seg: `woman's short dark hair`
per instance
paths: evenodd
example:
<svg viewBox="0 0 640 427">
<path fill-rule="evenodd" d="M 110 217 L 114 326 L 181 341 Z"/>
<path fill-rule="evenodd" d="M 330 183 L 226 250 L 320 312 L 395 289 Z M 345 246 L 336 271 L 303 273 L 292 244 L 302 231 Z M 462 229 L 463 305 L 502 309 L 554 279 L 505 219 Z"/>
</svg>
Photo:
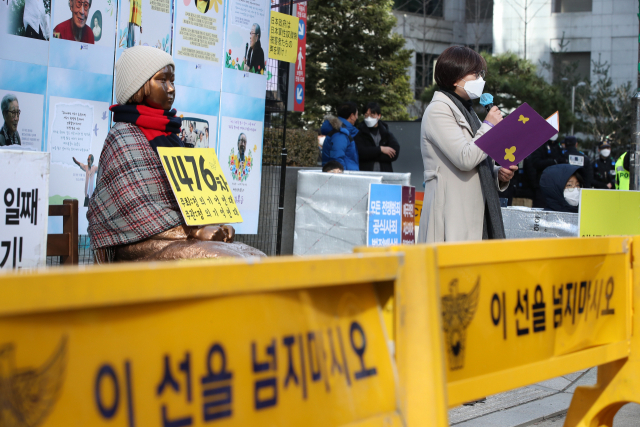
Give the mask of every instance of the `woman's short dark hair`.
<svg viewBox="0 0 640 427">
<path fill-rule="evenodd" d="M 444 51 L 437 59 L 435 70 L 435 80 L 439 88 L 453 90 L 455 82 L 467 75 L 473 73 L 478 73 L 483 70 L 486 70 L 486 61 L 482 56 L 470 48 L 462 46 L 451 46 Z"/>
</svg>

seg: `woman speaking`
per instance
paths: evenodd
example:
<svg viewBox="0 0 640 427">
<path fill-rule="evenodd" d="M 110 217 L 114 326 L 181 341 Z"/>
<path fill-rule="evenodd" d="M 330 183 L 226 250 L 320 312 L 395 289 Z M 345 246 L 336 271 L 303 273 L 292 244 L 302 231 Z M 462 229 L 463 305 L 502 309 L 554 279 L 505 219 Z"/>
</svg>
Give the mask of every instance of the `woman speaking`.
<svg viewBox="0 0 640 427">
<path fill-rule="evenodd" d="M 439 56 L 435 69 L 435 80 L 439 89 L 434 95 L 423 116 L 421 128 L 421 149 L 424 166 L 425 193 L 419 231 L 418 242 L 464 241 L 486 239 L 499 239 L 505 237 L 498 192 L 506 189 L 517 167 L 512 165 L 510 169 L 500 168 L 475 144 L 475 140 L 490 130 L 503 119 L 497 106 L 491 109 L 482 123 L 472 108 L 472 100 L 479 98 L 483 91 L 486 62 L 478 53 L 466 47 L 454 46 L 448 48 Z"/>
</svg>

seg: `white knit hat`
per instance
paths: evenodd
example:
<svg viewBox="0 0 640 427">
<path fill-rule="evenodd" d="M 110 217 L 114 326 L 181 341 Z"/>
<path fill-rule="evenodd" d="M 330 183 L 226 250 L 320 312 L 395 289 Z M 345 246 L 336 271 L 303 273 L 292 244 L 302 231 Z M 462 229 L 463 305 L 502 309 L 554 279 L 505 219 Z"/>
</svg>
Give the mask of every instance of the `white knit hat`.
<svg viewBox="0 0 640 427">
<path fill-rule="evenodd" d="M 118 104 L 123 105 L 152 77 L 160 70 L 168 65 L 175 65 L 171 55 L 157 48 L 148 46 L 137 46 L 126 49 L 116 63 L 116 70 L 115 88 L 116 100 Z"/>
</svg>

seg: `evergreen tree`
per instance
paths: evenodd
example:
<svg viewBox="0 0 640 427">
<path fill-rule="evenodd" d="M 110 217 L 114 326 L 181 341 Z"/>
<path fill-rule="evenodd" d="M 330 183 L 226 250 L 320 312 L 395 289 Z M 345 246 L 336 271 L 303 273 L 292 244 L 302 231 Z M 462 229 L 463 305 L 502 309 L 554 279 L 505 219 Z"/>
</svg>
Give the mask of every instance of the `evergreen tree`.
<svg viewBox="0 0 640 427">
<path fill-rule="evenodd" d="M 607 61 L 603 63 L 599 58 L 598 62 L 592 60 L 593 72 L 596 78 L 594 83 L 589 82 L 586 88 L 576 93 L 576 110 L 580 115 L 582 122 L 580 126 L 576 126 L 577 130 L 587 134 L 591 137 L 580 146 L 594 150 L 599 143 L 606 140 L 612 144 L 612 148 L 615 156 L 619 156 L 630 148 L 630 144 L 635 142 L 636 110 L 635 92 L 631 82 L 615 87 L 609 73 L 610 66 Z"/>
<path fill-rule="evenodd" d="M 559 110 L 560 128 L 560 134 L 568 134 L 571 124 L 575 122 L 575 118 L 571 112 L 570 98 L 565 97 L 561 88 L 550 84 L 536 73 L 536 67 L 532 62 L 519 58 L 515 53 L 508 53 L 492 56 L 486 53 L 482 53 L 487 63 L 486 84 L 484 88 L 484 93 L 491 93 L 494 98 L 494 104 L 500 107 L 504 112 L 509 112 L 525 102 L 538 112 L 542 117 L 546 118 Z M 420 98 L 424 103 L 429 102 L 438 88 L 434 85 L 426 89 Z M 484 109 L 477 101 L 473 104 L 478 107 L 476 110 L 481 118 L 486 114 Z"/>
<path fill-rule="evenodd" d="M 407 70 L 410 65 L 411 51 L 404 49 L 405 39 L 391 31 L 397 21 L 391 12 L 393 0 L 315 0 L 308 3 L 307 68 L 305 111 L 302 117 L 305 122 L 319 127 L 325 114 L 330 112 L 335 114 L 337 106 L 343 101 L 353 101 L 357 103 L 362 114 L 367 102 L 374 101 L 381 105 L 383 118 L 389 120 L 405 120 L 409 118 L 406 106 L 413 102 Z"/>
</svg>

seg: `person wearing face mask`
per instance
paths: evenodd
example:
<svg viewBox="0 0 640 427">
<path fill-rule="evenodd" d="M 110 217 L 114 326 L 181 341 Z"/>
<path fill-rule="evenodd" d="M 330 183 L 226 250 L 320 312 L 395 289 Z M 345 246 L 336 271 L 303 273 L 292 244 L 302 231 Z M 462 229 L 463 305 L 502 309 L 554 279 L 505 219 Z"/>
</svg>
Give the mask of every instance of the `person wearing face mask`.
<svg viewBox="0 0 640 427">
<path fill-rule="evenodd" d="M 503 119 L 498 107 L 492 107 L 482 123 L 473 109 L 473 100 L 478 99 L 483 92 L 486 63 L 482 56 L 467 47 L 453 46 L 446 49 L 439 57 L 435 69 L 435 79 L 439 89 L 435 93 L 422 118 L 421 133 L 421 148 L 424 166 L 425 191 L 418 242 L 462 241 L 505 238 L 504 228 L 498 192 L 506 190 L 518 166 L 512 166 L 508 169 L 499 167 L 475 144 L 475 140 L 488 132 Z"/>
<path fill-rule="evenodd" d="M 399 157 L 400 146 L 394 135 L 390 132 L 387 124 L 381 120 L 381 107 L 375 102 L 370 102 L 367 106 L 364 120 L 358 127 L 359 132 L 354 139 L 358 151 L 359 159 L 359 166 L 361 171 L 370 171 L 393 172 L 392 163 Z"/>
<path fill-rule="evenodd" d="M 548 167 L 542 174 L 540 182 L 540 186 L 545 199 L 545 210 L 563 212 L 578 213 L 581 190 L 584 186 L 584 170 L 581 166 L 566 164 L 561 164 Z"/>
<path fill-rule="evenodd" d="M 611 151 L 611 145 L 607 142 L 603 142 L 598 146 L 600 155 L 593 165 L 594 176 L 593 179 L 592 184 L 594 188 L 603 189 L 611 189 L 615 188 L 615 176 L 616 178 L 615 161 L 610 157 Z"/>
<path fill-rule="evenodd" d="M 90 198 L 87 216 L 91 248 L 94 252 L 96 263 L 107 263 L 117 261 L 140 261 L 227 257 L 265 256 L 262 252 L 243 244 L 233 243 L 235 230 L 229 225 L 187 226 L 159 158 L 158 147 L 186 147 L 178 135 L 183 121 L 172 107 L 175 97 L 175 65 L 171 56 L 160 49 L 146 46 L 135 46 L 124 51 L 116 64 L 115 95 L 118 104 L 110 107 L 115 123 L 107 135 L 100 158 L 96 186 Z"/>
</svg>

